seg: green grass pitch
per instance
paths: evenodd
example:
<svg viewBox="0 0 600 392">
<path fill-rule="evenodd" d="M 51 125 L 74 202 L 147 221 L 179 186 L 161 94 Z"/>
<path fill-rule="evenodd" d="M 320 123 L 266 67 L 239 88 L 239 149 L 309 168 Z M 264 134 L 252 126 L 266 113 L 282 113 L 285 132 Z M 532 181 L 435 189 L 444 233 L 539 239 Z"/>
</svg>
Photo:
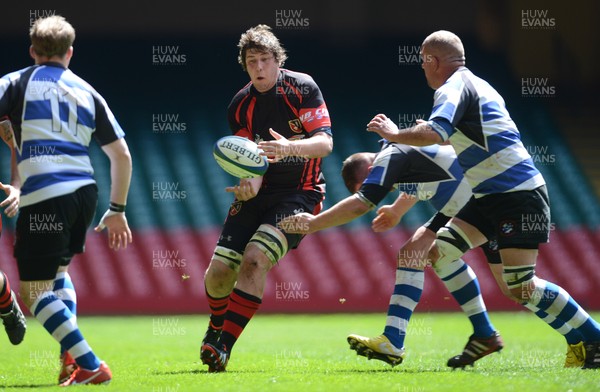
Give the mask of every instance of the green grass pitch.
<svg viewBox="0 0 600 392">
<path fill-rule="evenodd" d="M 199 345 L 208 316 L 81 317 L 79 326 L 97 354 L 111 366 L 114 380 L 107 386 L 79 386 L 78 390 L 178 392 L 189 391 L 378 391 L 393 392 L 448 391 L 514 391 L 527 392 L 550 391 L 600 391 L 600 370 L 563 369 L 566 346 L 564 339 L 530 313 L 492 313 L 491 318 L 506 343 L 501 354 L 493 354 L 477 362 L 474 368 L 453 371 L 445 366 L 447 359 L 461 351 L 471 330 L 466 317 L 459 313 L 417 313 L 412 318 L 406 340 L 407 356 L 403 364 L 393 368 L 382 362 L 358 356 L 348 348 L 345 337 L 352 332 L 373 337 L 382 332 L 385 320 L 385 314 L 293 315 L 258 315 L 252 320 L 235 348 L 226 373 L 209 374 L 199 360 Z M 0 391 L 34 391 L 63 390 L 55 385 L 58 372 L 58 347 L 36 320 L 29 318 L 26 339 L 20 346 L 11 346 L 6 337 L 0 336 Z"/>
</svg>

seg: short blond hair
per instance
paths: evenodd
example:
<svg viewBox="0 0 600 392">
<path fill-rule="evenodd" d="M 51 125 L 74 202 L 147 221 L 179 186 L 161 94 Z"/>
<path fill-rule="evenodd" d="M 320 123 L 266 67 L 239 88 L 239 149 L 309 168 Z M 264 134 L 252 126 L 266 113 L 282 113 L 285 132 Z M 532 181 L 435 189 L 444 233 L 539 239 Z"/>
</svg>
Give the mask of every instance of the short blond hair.
<svg viewBox="0 0 600 392">
<path fill-rule="evenodd" d="M 439 30 L 429 35 L 423 42 L 423 46 L 427 46 L 431 51 L 441 56 L 446 60 L 455 61 L 465 61 L 465 51 L 461 40 L 457 35 L 449 31 L 443 30 Z"/>
<path fill-rule="evenodd" d="M 69 49 L 72 45 L 75 39 L 75 31 L 72 25 L 63 17 L 58 15 L 37 19 L 30 30 L 30 37 L 33 49 L 37 55 L 42 56 L 51 57 L 55 56 L 64 57 Z"/>
<path fill-rule="evenodd" d="M 279 66 L 282 66 L 287 58 L 285 50 L 278 39 L 271 30 L 269 26 L 263 24 L 259 24 L 243 33 L 238 44 L 239 51 L 238 60 L 244 71 L 247 71 L 246 60 L 246 55 L 247 51 L 253 49 L 259 51 L 259 52 L 272 53 Z"/>
</svg>

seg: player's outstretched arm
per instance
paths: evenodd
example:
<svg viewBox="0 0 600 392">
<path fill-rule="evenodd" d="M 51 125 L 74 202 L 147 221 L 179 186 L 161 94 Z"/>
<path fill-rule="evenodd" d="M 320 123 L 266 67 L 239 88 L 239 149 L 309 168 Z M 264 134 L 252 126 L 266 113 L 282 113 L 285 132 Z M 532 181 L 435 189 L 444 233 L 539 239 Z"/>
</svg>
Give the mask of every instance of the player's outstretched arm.
<svg viewBox="0 0 600 392">
<path fill-rule="evenodd" d="M 296 141 L 290 141 L 272 129 L 268 129 L 275 140 L 266 141 L 262 141 L 258 144 L 263 153 L 261 154 L 267 157 L 270 164 L 278 161 L 285 157 L 292 156 L 296 156 L 308 158 L 320 158 L 325 157 L 330 154 L 333 148 L 333 142 L 332 138 L 329 134 L 322 132 L 316 134 L 309 138 Z"/>
<path fill-rule="evenodd" d="M 372 230 L 376 232 L 384 232 L 396 226 L 400 221 L 405 213 L 413 207 L 419 199 L 415 197 L 407 194 L 403 192 L 401 192 L 393 204 L 380 207 L 377 211 L 377 215 L 372 222 Z"/>
<path fill-rule="evenodd" d="M 328 228 L 341 225 L 349 222 L 369 211 L 371 207 L 354 195 L 346 198 L 327 210 L 315 216 L 311 214 L 305 213 L 297 214 L 293 216 L 285 218 L 279 225 L 281 229 L 289 233 L 308 234 Z"/>
<path fill-rule="evenodd" d="M 108 235 L 109 247 L 115 250 L 122 248 L 126 248 L 128 243 L 132 243 L 132 235 L 125 216 L 125 207 L 130 184 L 132 168 L 131 156 L 126 141 L 122 138 L 101 147 L 109 158 L 111 167 L 111 180 L 110 207 L 103 216 L 94 231 L 99 232 L 106 227 L 108 231 Z"/>
<path fill-rule="evenodd" d="M 419 146 L 424 146 L 441 143 L 444 141 L 442 138 L 427 122 L 418 120 L 416 125 L 412 127 L 400 130 L 393 121 L 383 114 L 377 114 L 367 125 L 367 131 L 376 133 L 383 138 L 389 141 L 408 145 Z"/>
</svg>

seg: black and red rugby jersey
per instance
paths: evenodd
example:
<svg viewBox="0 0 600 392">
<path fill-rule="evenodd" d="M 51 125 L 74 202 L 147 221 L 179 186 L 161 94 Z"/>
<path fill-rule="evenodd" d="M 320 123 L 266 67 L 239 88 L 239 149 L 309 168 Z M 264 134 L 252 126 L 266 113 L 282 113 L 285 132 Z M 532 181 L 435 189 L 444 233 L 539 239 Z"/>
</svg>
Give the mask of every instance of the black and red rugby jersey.
<svg viewBox="0 0 600 392">
<path fill-rule="evenodd" d="M 264 93 L 258 92 L 251 82 L 234 96 L 228 108 L 228 123 L 234 135 L 245 137 L 257 143 L 263 140 L 274 140 L 268 130 L 271 128 L 289 140 L 299 140 L 308 138 L 322 131 L 331 135 L 331 123 L 328 111 L 320 90 L 316 83 L 309 75 L 281 68 L 275 87 Z M 276 163 L 270 164 L 263 180 L 261 192 L 272 192 L 302 190 L 312 190 L 325 194 L 325 182 L 321 167 L 322 158 L 293 157 L 287 157 Z"/>
</svg>

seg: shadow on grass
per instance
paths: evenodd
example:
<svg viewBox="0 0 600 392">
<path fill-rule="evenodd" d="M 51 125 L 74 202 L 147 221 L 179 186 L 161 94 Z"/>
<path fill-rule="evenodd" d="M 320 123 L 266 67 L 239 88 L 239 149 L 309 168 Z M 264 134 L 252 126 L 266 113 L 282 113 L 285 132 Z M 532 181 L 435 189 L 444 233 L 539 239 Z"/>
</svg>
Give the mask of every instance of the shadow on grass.
<svg viewBox="0 0 600 392">
<path fill-rule="evenodd" d="M 360 369 L 337 369 L 325 371 L 323 373 L 353 374 L 353 373 L 360 374 L 385 373 L 412 374 L 435 373 L 445 373 L 449 370 L 439 368 L 429 369 L 425 369 L 403 368 L 399 367 L 395 368 L 388 367 L 390 368 L 374 369 L 370 368 Z"/>
<path fill-rule="evenodd" d="M 151 373 L 154 375 L 172 375 L 193 374 L 198 374 L 207 373 L 209 372 L 205 369 L 181 369 L 183 370 L 162 371 L 155 371 Z"/>
<path fill-rule="evenodd" d="M 29 388 L 40 388 L 55 387 L 59 385 L 55 384 L 26 384 L 16 385 L 4 384 L 0 384 L 0 390 L 4 390 L 6 388 L 24 389 Z"/>
<path fill-rule="evenodd" d="M 163 371 L 156 371 L 151 374 L 159 376 L 177 375 L 181 375 L 190 374 L 188 375 L 197 374 L 209 374 L 211 375 L 219 373 L 209 373 L 207 369 L 181 369 L 183 370 Z M 263 374 L 267 371 L 261 370 L 245 369 L 241 368 L 243 369 L 228 370 L 222 373 L 229 374 Z M 286 373 L 295 373 L 289 371 Z"/>
<path fill-rule="evenodd" d="M 452 372 L 452 370 L 443 368 L 421 369 L 410 369 L 398 367 L 396 368 L 385 368 L 377 369 L 369 368 L 359 369 L 355 368 L 341 369 L 317 369 L 308 367 L 300 370 L 290 369 L 286 369 L 286 374 L 307 374 L 305 373 L 326 375 L 337 374 L 349 374 L 367 374 L 386 373 L 409 374 L 440 373 L 445 373 Z M 205 369 L 180 369 L 182 370 L 160 371 L 156 371 L 151 374 L 159 376 L 193 374 L 216 374 L 214 373 L 210 373 Z M 264 374 L 268 371 L 257 369 L 251 369 L 238 368 L 225 371 L 226 374 Z"/>
</svg>

